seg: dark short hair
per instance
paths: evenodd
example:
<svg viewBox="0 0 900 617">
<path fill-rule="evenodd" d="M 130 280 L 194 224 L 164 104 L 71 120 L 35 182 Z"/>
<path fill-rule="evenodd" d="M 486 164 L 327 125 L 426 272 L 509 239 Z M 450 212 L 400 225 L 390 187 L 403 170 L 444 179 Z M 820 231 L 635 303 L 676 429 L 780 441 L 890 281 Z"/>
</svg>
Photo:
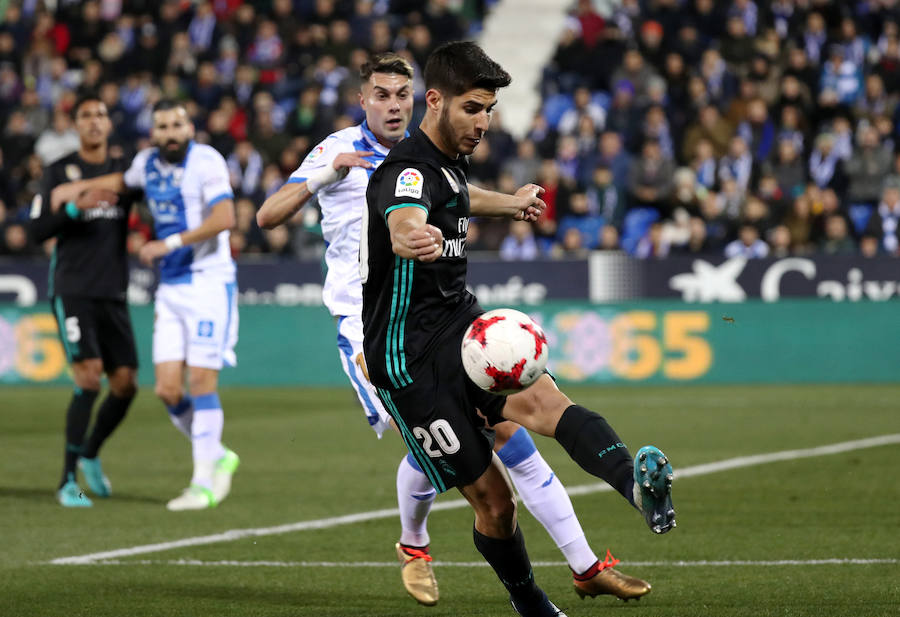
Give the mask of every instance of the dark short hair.
<svg viewBox="0 0 900 617">
<path fill-rule="evenodd" d="M 426 89 L 436 89 L 446 95 L 456 96 L 473 89 L 478 88 L 494 91 L 510 84 L 511 76 L 496 62 L 489 57 L 477 44 L 467 41 L 445 43 L 434 50 L 428 59 L 424 71 Z"/>
<path fill-rule="evenodd" d="M 182 108 L 186 110 L 184 104 L 178 101 L 172 99 L 164 98 L 155 103 L 152 109 L 152 113 L 156 114 L 155 113 L 159 111 L 167 111 L 173 109 Z"/>
<path fill-rule="evenodd" d="M 103 102 L 100 96 L 95 92 L 89 91 L 81 94 L 78 97 L 70 110 L 72 118 L 75 119 L 81 106 L 86 103 L 92 101 Z"/>
<path fill-rule="evenodd" d="M 413 79 L 414 71 L 412 66 L 404 57 L 392 52 L 385 52 L 374 55 L 360 67 L 360 77 L 363 81 L 367 81 L 371 77 L 373 73 L 392 74 L 403 75 L 410 79 Z"/>
</svg>

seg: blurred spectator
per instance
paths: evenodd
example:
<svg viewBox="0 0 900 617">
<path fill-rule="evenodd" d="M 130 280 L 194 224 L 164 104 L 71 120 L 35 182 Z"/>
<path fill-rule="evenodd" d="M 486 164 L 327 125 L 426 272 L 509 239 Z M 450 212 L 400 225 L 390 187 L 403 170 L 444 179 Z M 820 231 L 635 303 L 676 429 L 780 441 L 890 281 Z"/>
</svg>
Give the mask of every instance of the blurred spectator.
<svg viewBox="0 0 900 617">
<path fill-rule="evenodd" d="M 900 178 L 891 176 L 885 181 L 880 202 L 870 218 L 864 235 L 873 237 L 878 239 L 878 245 L 881 250 L 890 255 L 900 255 L 900 241 L 898 241 L 898 225 L 900 225 Z"/>
<path fill-rule="evenodd" d="M 770 253 L 770 257 L 777 258 L 782 258 L 790 256 L 792 243 L 791 233 L 788 227 L 782 224 L 771 229 L 768 236 L 769 242 L 771 248 Z"/>
<path fill-rule="evenodd" d="M 593 248 L 597 241 L 600 231 L 604 225 L 604 220 L 602 216 L 591 212 L 588 196 L 582 192 L 575 192 L 570 198 L 568 211 L 559 221 L 557 232 L 557 237 L 561 243 L 565 245 L 565 237 L 570 229 L 575 229 L 580 233 L 579 247 Z"/>
<path fill-rule="evenodd" d="M 536 179 L 541 165 L 534 142 L 527 138 L 518 143 L 517 155 L 506 160 L 502 167 L 502 173 L 509 174 L 512 176 L 512 182 L 514 186 L 519 187 Z"/>
<path fill-rule="evenodd" d="M 674 171 L 674 165 L 671 159 L 664 158 L 659 142 L 649 138 L 644 144 L 641 157 L 631 167 L 628 186 L 633 205 L 652 207 L 663 212 L 672 186 L 672 179 Z"/>
<path fill-rule="evenodd" d="M 233 152 L 226 159 L 231 179 L 232 186 L 236 194 L 249 197 L 255 196 L 261 185 L 263 166 L 263 161 L 262 157 L 249 141 L 241 141 L 236 146 Z"/>
<path fill-rule="evenodd" d="M 52 126 L 44 130 L 40 135 L 34 145 L 34 151 L 40 158 L 44 166 L 48 166 L 55 161 L 79 149 L 80 141 L 69 114 L 58 108 L 54 113 Z"/>
<path fill-rule="evenodd" d="M 688 126 L 685 135 L 682 152 L 684 160 L 690 160 L 694 155 L 697 142 L 703 139 L 708 141 L 712 144 L 715 157 L 720 158 L 727 153 L 733 130 L 731 126 L 721 115 L 717 107 L 713 105 L 707 105 L 700 110 L 698 118 L 696 122 Z"/>
<path fill-rule="evenodd" d="M 791 210 L 785 218 L 784 223 L 790 234 L 791 240 L 791 249 L 793 253 L 806 254 L 811 252 L 812 248 L 811 242 L 812 228 L 812 215 L 810 201 L 807 195 L 803 194 L 794 199 Z"/>
<path fill-rule="evenodd" d="M 717 183 L 717 162 L 715 157 L 715 153 L 711 140 L 702 138 L 695 142 L 694 150 L 689 159 L 690 167 L 694 172 L 698 183 L 702 186 L 708 189 L 712 189 Z"/>
<path fill-rule="evenodd" d="M 878 201 L 881 194 L 881 184 L 885 176 L 889 174 L 893 163 L 891 151 L 881 145 L 877 129 L 872 125 L 864 125 L 859 132 L 858 145 L 844 167 L 848 181 L 847 200 L 850 205 L 861 205 L 874 206 Z"/>
<path fill-rule="evenodd" d="M 672 254 L 699 255 L 705 254 L 710 252 L 707 234 L 707 228 L 705 220 L 701 217 L 695 216 L 690 218 L 688 225 L 688 237 L 686 242 L 672 247 Z"/>
<path fill-rule="evenodd" d="M 600 232 L 599 244 L 597 245 L 598 250 L 609 251 L 619 251 L 621 248 L 618 228 L 613 225 L 605 225 Z"/>
<path fill-rule="evenodd" d="M 809 161 L 809 172 L 812 181 L 819 187 L 830 187 L 843 194 L 847 182 L 842 163 L 835 148 L 835 136 L 831 133 L 821 133 L 815 138 L 813 151 Z"/>
<path fill-rule="evenodd" d="M 807 172 L 794 141 L 790 139 L 781 139 L 778 143 L 775 160 L 769 167 L 777 183 L 779 189 L 783 195 L 792 197 L 802 192 L 807 180 Z"/>
<path fill-rule="evenodd" d="M 851 60 L 844 58 L 844 48 L 837 44 L 829 46 L 829 56 L 824 65 L 820 83 L 820 101 L 825 97 L 835 97 L 839 104 L 852 106 L 860 94 L 862 86 L 862 76 L 859 68 Z"/>
<path fill-rule="evenodd" d="M 737 126 L 737 131 L 747 145 L 754 159 L 758 161 L 763 161 L 767 159 L 774 148 L 776 131 L 774 123 L 770 119 L 765 101 L 761 98 L 755 98 L 748 103 L 746 119 Z"/>
<path fill-rule="evenodd" d="M 531 223 L 523 221 L 511 221 L 509 228 L 509 234 L 503 241 L 501 245 L 499 254 L 501 259 L 505 261 L 522 261 L 533 260 L 537 258 L 539 254 L 538 247 L 533 232 Z"/>
<path fill-rule="evenodd" d="M 562 115 L 557 126 L 559 133 L 566 135 L 570 135 L 574 133 L 578 125 L 579 120 L 581 116 L 586 115 L 591 119 L 596 130 L 601 132 L 604 127 L 606 119 L 606 111 L 599 105 L 591 100 L 591 91 L 586 87 L 582 86 L 576 89 L 573 96 L 574 106 Z"/>
<path fill-rule="evenodd" d="M 588 210 L 591 214 L 600 216 L 608 224 L 618 228 L 622 225 L 627 207 L 624 191 L 615 185 L 612 170 L 607 166 L 602 164 L 595 167 L 586 191 Z"/>
<path fill-rule="evenodd" d="M 734 240 L 725 247 L 724 255 L 729 258 L 740 257 L 751 259 L 765 258 L 769 252 L 769 246 L 760 237 L 759 229 L 754 225 L 750 223 L 745 223 L 740 226 L 738 238 Z"/>
<path fill-rule="evenodd" d="M 643 259 L 654 258 L 664 258 L 668 256 L 670 251 L 670 246 L 664 235 L 664 228 L 661 222 L 657 221 L 651 224 L 647 232 L 639 241 L 634 253 L 635 257 Z"/>
<path fill-rule="evenodd" d="M 855 254 L 857 249 L 856 245 L 849 233 L 847 222 L 845 218 L 838 214 L 833 214 L 827 217 L 825 225 L 825 236 L 819 245 L 819 249 L 822 253 L 830 255 L 848 255 Z"/>
<path fill-rule="evenodd" d="M 742 193 L 747 191 L 754 173 L 754 160 L 743 137 L 736 135 L 731 139 L 727 154 L 721 158 L 718 164 L 718 175 L 721 183 L 733 179 Z"/>
</svg>

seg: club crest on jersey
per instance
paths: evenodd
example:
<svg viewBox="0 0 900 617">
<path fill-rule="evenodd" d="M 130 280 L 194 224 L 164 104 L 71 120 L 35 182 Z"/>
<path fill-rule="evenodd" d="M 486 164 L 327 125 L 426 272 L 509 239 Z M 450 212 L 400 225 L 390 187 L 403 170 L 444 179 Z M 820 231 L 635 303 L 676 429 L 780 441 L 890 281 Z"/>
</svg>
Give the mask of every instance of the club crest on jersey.
<svg viewBox="0 0 900 617">
<path fill-rule="evenodd" d="M 407 196 L 415 198 L 421 198 L 424 182 L 424 178 L 419 170 L 412 168 L 407 168 L 400 173 L 397 180 L 395 191 L 395 196 Z"/>
<path fill-rule="evenodd" d="M 459 193 L 459 187 L 456 181 L 451 174 L 446 168 L 442 167 L 442 171 L 450 186 L 454 193 Z"/>
<path fill-rule="evenodd" d="M 324 145 L 320 144 L 310 152 L 307 156 L 305 160 L 306 163 L 311 163 L 318 159 L 325 149 Z"/>
<path fill-rule="evenodd" d="M 80 180 L 82 177 L 81 169 L 77 165 L 73 164 L 67 164 L 65 167 L 65 173 L 67 180 L 72 181 Z"/>
</svg>

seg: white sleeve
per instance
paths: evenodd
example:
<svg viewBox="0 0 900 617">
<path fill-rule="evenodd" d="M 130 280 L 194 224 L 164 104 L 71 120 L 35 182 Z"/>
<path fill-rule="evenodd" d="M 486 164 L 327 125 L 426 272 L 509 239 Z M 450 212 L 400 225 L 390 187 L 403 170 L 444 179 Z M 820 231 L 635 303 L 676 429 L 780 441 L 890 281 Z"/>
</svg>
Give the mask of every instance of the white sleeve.
<svg viewBox="0 0 900 617">
<path fill-rule="evenodd" d="M 347 146 L 342 150 L 340 140 L 333 136 L 329 136 L 310 151 L 298 169 L 292 173 L 286 183 L 301 183 L 306 181 L 310 174 L 322 169 L 332 164 L 337 155 L 344 151 L 353 151 L 352 146 Z"/>
<path fill-rule="evenodd" d="M 204 174 L 201 185 L 201 190 L 203 202 L 208 209 L 223 199 L 233 199 L 233 193 L 226 161 L 217 151 L 211 149 L 203 166 Z"/>
<path fill-rule="evenodd" d="M 146 167 L 147 161 L 153 149 L 147 148 L 137 153 L 132 162 L 129 168 L 124 174 L 124 183 L 130 188 L 144 188 L 146 184 Z"/>
</svg>

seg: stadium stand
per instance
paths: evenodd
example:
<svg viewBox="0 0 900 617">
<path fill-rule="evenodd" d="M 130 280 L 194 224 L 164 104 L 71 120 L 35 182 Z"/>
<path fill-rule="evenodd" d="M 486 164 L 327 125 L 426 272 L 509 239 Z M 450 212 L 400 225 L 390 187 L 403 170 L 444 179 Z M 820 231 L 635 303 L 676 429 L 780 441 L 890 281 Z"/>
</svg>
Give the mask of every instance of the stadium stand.
<svg viewBox="0 0 900 617">
<path fill-rule="evenodd" d="M 562 6 L 556 43 L 530 46 L 507 65 L 537 103 L 511 94 L 502 103 L 487 140 L 473 158 L 473 178 L 488 187 L 509 190 L 532 177 L 547 188 L 548 213 L 533 231 L 537 250 L 520 252 L 518 259 L 576 255 L 588 249 L 618 250 L 655 259 L 674 254 L 742 255 L 783 254 L 833 253 L 898 254 L 897 228 L 900 221 L 900 159 L 896 151 L 900 113 L 900 5 L 893 0 L 836 1 L 580 0 Z M 67 113 L 79 92 L 96 89 L 108 106 L 115 126 L 114 151 L 127 155 L 146 144 L 150 106 L 163 95 L 188 101 L 200 140 L 214 145 L 227 158 L 238 202 L 238 228 L 232 236 L 235 256 L 271 253 L 288 258 L 316 259 L 322 253 L 315 212 L 304 212 L 289 230 L 260 231 L 251 215 L 325 134 L 359 121 L 356 71 L 369 51 L 399 50 L 420 70 L 430 50 L 443 41 L 485 35 L 485 46 L 510 51 L 520 32 L 499 18 L 516 3 L 512 0 L 164 0 L 71 1 L 2 0 L 0 12 L 0 255 L 42 255 L 50 248 L 32 243 L 26 226 L 30 202 L 39 185 L 43 166 L 70 151 L 77 142 Z M 476 248 L 497 254 L 511 230 L 507 223 L 481 221 Z M 132 216 L 131 251 L 150 238 L 146 215 L 139 209 Z M 421 114 L 423 84 L 417 80 L 418 118 Z M 533 65 L 547 55 L 542 71 Z"/>
</svg>

